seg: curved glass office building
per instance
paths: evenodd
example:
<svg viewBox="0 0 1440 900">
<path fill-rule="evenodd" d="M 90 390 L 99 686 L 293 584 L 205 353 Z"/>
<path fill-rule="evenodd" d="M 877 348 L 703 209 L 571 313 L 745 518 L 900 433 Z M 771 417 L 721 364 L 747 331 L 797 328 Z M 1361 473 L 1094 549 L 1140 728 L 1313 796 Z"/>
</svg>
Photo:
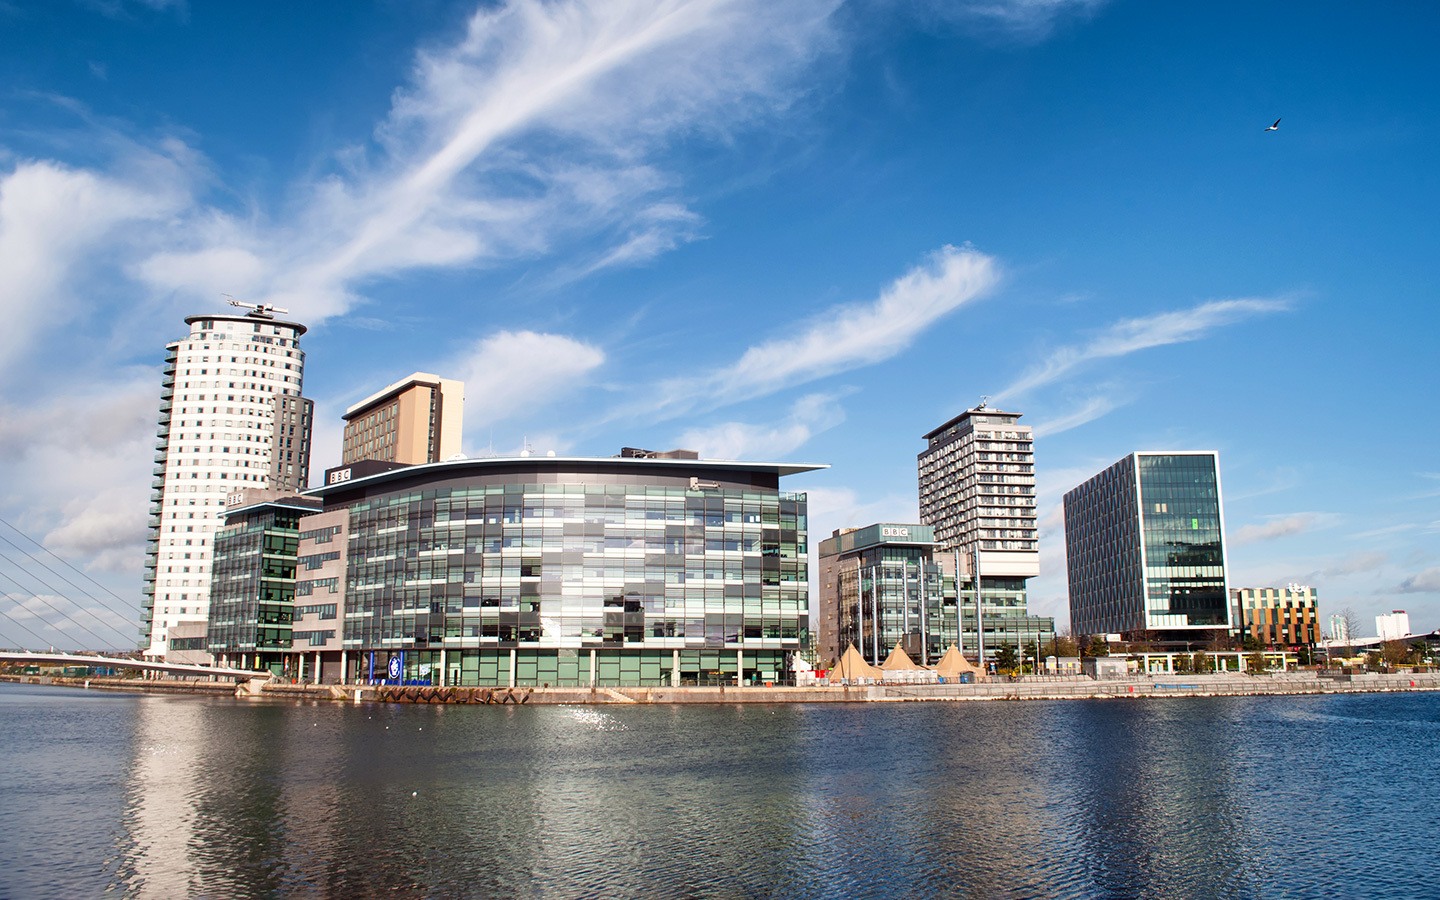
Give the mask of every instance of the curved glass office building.
<svg viewBox="0 0 1440 900">
<path fill-rule="evenodd" d="M 779 490 L 779 478 L 824 466 L 625 456 L 610 458 L 538 457 L 461 460 L 376 471 L 362 463 L 328 472 L 325 485 L 308 493 L 323 498 L 326 519 L 344 509 L 344 523 L 322 530 L 329 540 L 344 537 L 344 578 L 336 599 L 343 618 L 338 645 L 314 649 L 326 680 L 397 680 L 470 685 L 672 684 L 784 678 L 789 657 L 807 641 L 808 613 L 806 497 Z M 306 519 L 301 521 L 300 557 L 308 555 Z M 309 585 L 297 584 L 297 594 L 314 597 Z"/>
</svg>

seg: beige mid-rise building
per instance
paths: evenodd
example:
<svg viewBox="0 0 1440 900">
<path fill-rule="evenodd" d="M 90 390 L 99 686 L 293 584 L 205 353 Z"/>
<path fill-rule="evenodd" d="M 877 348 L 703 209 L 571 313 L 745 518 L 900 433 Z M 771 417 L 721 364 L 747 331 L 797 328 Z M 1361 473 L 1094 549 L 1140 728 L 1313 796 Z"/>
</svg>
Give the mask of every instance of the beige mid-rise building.
<svg viewBox="0 0 1440 900">
<path fill-rule="evenodd" d="M 464 382 L 416 372 L 346 409 L 341 466 L 365 460 L 376 460 L 411 465 L 442 461 L 460 453 L 464 397 Z"/>
</svg>

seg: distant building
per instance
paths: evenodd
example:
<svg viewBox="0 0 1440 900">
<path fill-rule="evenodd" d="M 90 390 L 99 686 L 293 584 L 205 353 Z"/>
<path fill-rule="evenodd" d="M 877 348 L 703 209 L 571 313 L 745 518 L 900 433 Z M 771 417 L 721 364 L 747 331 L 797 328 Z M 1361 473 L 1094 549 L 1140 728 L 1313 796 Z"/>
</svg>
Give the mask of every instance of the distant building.
<svg viewBox="0 0 1440 900">
<path fill-rule="evenodd" d="M 816 649 L 822 667 L 839 657 L 853 643 L 869 665 L 880 665 L 898 643 L 915 662 L 935 665 L 949 646 L 956 645 L 968 656 L 976 657 L 981 647 L 971 579 L 962 578 L 957 592 L 953 554 L 938 553 L 930 526 L 900 523 L 879 523 L 861 528 L 839 530 L 820 543 L 819 619 Z M 1022 579 L 982 579 L 982 612 L 978 623 L 983 630 L 985 659 L 992 659 L 1001 646 L 1009 646 L 1033 661 L 1038 641 L 1043 650 L 1054 638 L 1054 618 L 1028 615 Z"/>
<path fill-rule="evenodd" d="M 183 622 L 207 622 L 211 582 L 212 539 L 232 492 L 250 487 L 295 492 L 308 485 L 312 403 L 301 396 L 305 357 L 298 340 L 307 330 L 304 325 L 275 319 L 267 308 L 242 315 L 194 315 L 184 320 L 191 330 L 185 339 L 168 344 L 164 371 L 145 563 L 141 623 L 142 650 L 148 656 L 167 656 L 169 628 Z"/>
<path fill-rule="evenodd" d="M 463 422 L 464 382 L 416 372 L 348 408 L 343 415 L 342 466 L 364 460 L 385 461 L 413 465 L 446 460 L 460 452 Z"/>
<path fill-rule="evenodd" d="M 1336 615 L 1330 616 L 1330 640 L 1340 642 L 1347 641 L 1351 639 L 1349 632 L 1349 626 L 1344 615 Z"/>
<path fill-rule="evenodd" d="M 1268 647 L 1291 647 L 1313 644 L 1323 639 L 1320 628 L 1317 598 L 1314 588 L 1291 583 L 1284 588 L 1240 588 L 1231 591 L 1233 621 L 1242 638 L 1253 638 Z"/>
<path fill-rule="evenodd" d="M 1131 639 L 1188 641 L 1203 640 L 1229 630 L 1231 617 L 1227 585 L 1218 454 L 1212 451 L 1134 452 L 1067 493 L 1064 498 L 1065 537 L 1072 627 L 1077 634 L 1121 633 Z"/>
<path fill-rule="evenodd" d="M 1394 610 L 1389 614 L 1376 615 L 1376 633 L 1382 641 L 1398 640 L 1411 635 L 1411 627 L 1407 611 L 1402 610 Z"/>
</svg>

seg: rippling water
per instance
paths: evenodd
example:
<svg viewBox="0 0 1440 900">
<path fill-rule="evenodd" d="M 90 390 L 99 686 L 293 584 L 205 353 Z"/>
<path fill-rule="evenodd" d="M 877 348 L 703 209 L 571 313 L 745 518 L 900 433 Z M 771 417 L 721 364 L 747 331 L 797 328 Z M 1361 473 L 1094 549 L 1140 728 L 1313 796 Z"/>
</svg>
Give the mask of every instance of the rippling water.
<svg viewBox="0 0 1440 900">
<path fill-rule="evenodd" d="M 1047 897 L 1434 897 L 1440 810 L 1440 694 L 1005 703 L 675 707 L 462 707 L 286 704 L 110 694 L 0 683 L 0 897 L 153 896 L 348 896 Z"/>
</svg>

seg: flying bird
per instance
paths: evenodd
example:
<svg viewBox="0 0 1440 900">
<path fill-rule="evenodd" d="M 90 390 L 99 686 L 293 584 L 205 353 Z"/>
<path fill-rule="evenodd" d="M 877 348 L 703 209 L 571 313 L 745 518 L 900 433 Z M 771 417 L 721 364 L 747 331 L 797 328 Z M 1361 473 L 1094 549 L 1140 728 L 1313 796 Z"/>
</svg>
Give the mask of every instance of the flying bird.
<svg viewBox="0 0 1440 900">
<path fill-rule="evenodd" d="M 1272 132 L 1278 130 L 1281 119 L 1277 118 L 1274 123 L 1273 123 L 1264 130 L 1266 131 Z"/>
</svg>

